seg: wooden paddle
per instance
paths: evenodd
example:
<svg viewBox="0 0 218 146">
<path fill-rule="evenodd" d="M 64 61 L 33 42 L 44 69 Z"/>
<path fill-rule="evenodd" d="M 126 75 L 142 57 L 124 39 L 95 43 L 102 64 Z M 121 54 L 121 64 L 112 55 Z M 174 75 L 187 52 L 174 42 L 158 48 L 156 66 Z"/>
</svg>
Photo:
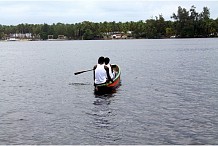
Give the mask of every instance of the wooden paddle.
<svg viewBox="0 0 218 146">
<path fill-rule="evenodd" d="M 80 71 L 73 74 L 76 75 L 86 72 L 94 70 L 92 69 L 88 69 L 90 70 Z"/>
</svg>

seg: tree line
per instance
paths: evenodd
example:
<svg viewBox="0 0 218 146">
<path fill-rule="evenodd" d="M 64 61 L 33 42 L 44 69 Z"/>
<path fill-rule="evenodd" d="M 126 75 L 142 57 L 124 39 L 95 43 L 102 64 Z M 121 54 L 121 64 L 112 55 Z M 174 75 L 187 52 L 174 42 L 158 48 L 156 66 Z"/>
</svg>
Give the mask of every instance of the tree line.
<svg viewBox="0 0 218 146">
<path fill-rule="evenodd" d="M 146 38 L 153 39 L 174 37 L 181 38 L 209 37 L 218 37 L 218 18 L 214 20 L 210 18 L 210 13 L 209 8 L 203 7 L 202 13 L 197 12 L 195 6 L 191 6 L 190 10 L 188 10 L 179 6 L 177 12 L 178 13 L 173 13 L 171 17 L 172 21 L 168 20 L 167 22 L 162 15 L 157 16 L 154 18 L 146 20 L 145 21 L 141 20 L 137 22 L 129 21 L 131 22 L 106 22 L 108 21 L 98 23 L 86 21 L 80 23 L 70 24 L 58 23 L 49 25 L 45 23 L 43 24 L 30 24 L 8 25 L 0 25 L 0 39 L 5 39 L 11 35 L 9 34 L 23 34 L 30 33 L 33 39 L 41 39 L 46 40 L 50 34 L 55 40 L 60 35 L 65 35 L 66 39 L 73 40 L 79 40 L 83 39 L 87 40 L 100 39 L 109 39 L 113 34 L 118 33 L 125 35 L 130 38 Z"/>
</svg>

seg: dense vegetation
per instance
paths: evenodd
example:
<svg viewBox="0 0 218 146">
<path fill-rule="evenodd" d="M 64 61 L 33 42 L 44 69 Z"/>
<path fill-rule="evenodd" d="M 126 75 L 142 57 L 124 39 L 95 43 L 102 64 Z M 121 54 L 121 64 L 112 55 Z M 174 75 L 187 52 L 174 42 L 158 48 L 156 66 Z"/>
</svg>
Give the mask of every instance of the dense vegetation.
<svg viewBox="0 0 218 146">
<path fill-rule="evenodd" d="M 32 33 L 31 37 L 35 39 L 48 39 L 48 35 L 53 35 L 54 39 L 58 38 L 58 35 L 62 35 L 66 36 L 66 39 L 106 39 L 110 38 L 112 34 L 117 33 L 122 33 L 122 35 L 133 38 L 158 38 L 177 37 L 181 38 L 196 37 L 218 37 L 218 18 L 214 20 L 210 18 L 210 12 L 208 8 L 204 7 L 202 12 L 198 13 L 195 6 L 192 6 L 189 11 L 179 6 L 177 13 L 173 13 L 171 17 L 174 20 L 170 21 L 166 21 L 162 15 L 156 16 L 155 18 L 146 20 L 146 21 L 141 20 L 137 22 L 129 21 L 131 22 L 103 22 L 97 23 L 86 21 L 79 23 L 71 24 L 67 24 L 59 23 L 50 25 L 48 24 L 20 24 L 16 26 L 10 25 L 11 26 L 4 25 L 0 25 L 0 39 L 5 39 L 11 36 L 10 34 L 21 34 Z"/>
</svg>

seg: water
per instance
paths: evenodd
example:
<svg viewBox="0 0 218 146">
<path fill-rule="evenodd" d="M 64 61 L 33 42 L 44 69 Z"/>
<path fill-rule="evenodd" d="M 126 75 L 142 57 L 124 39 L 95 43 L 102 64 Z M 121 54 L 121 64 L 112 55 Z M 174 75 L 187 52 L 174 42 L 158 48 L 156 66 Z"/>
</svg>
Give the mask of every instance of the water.
<svg viewBox="0 0 218 146">
<path fill-rule="evenodd" d="M 163 40 L 118 40 L 96 41 L 55 41 L 33 42 L 0 42 L 0 144 L 58 144 L 62 145 L 69 144 L 132 144 L 151 145 L 162 144 L 218 144 L 218 62 L 218 46 L 217 39 L 165 39 Z M 98 57 L 103 55 L 110 57 L 112 63 L 117 63 L 121 68 L 121 86 L 117 89 L 116 93 L 99 96 L 94 94 L 93 87 L 93 72 L 88 72 L 75 76 L 74 72 L 90 69 L 96 64 Z"/>
</svg>

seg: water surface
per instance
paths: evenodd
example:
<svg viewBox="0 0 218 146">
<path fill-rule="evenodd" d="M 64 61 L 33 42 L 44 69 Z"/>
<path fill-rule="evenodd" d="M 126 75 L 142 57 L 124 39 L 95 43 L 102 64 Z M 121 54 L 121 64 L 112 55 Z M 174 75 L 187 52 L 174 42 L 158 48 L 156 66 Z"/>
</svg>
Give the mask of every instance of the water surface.
<svg viewBox="0 0 218 146">
<path fill-rule="evenodd" d="M 218 109 L 218 48 L 217 39 L 165 39 L 163 40 L 118 40 L 96 41 L 59 41 L 15 42 L 0 42 L 0 144 L 116 144 L 139 144 L 143 145 L 168 144 L 218 144 L 218 117 L 217 113 Z M 118 64 L 121 68 L 121 85 L 116 91 L 116 93 L 99 96 L 94 94 L 93 89 L 93 76 L 92 72 L 88 72 L 75 76 L 73 72 L 90 69 L 96 64 L 98 57 L 103 55 L 110 57 L 112 63 Z"/>
</svg>

